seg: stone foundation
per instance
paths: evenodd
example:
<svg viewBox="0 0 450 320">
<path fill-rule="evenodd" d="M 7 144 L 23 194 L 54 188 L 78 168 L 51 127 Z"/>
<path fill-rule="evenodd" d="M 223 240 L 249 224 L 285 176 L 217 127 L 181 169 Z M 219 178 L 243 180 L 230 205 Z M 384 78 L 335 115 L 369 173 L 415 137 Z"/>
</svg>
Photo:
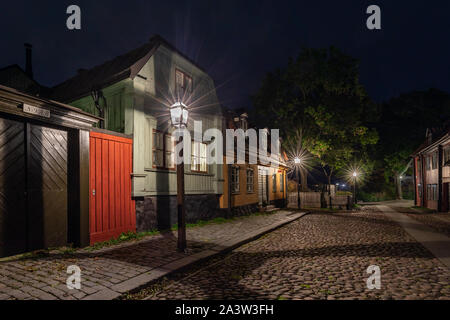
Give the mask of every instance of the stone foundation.
<svg viewBox="0 0 450 320">
<path fill-rule="evenodd" d="M 135 199 L 136 205 L 136 226 L 138 232 L 152 230 L 156 229 L 161 230 L 165 230 L 170 228 L 177 223 L 177 198 L 174 194 L 173 196 L 152 196 Z M 199 220 L 208 220 L 223 216 L 225 216 L 219 205 L 219 195 L 211 194 L 205 195 L 185 195 L 186 217 L 186 223 L 193 223 Z"/>
</svg>

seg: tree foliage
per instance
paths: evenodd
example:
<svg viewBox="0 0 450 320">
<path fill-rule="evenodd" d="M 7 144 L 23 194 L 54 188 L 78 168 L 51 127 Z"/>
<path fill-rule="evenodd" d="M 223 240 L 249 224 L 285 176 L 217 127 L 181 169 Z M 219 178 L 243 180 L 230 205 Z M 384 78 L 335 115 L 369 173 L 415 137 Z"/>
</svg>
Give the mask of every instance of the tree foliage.
<svg viewBox="0 0 450 320">
<path fill-rule="evenodd" d="M 286 68 L 277 70 L 267 75 L 257 93 L 253 98 L 255 115 L 260 125 L 275 128 L 279 128 L 282 136 L 287 137 L 295 133 L 300 127 L 303 131 L 303 145 L 315 158 L 330 181 L 333 173 L 343 169 L 356 158 L 360 159 L 366 157 L 371 146 L 378 142 L 378 132 L 370 125 L 376 120 L 377 112 L 377 107 L 368 96 L 364 88 L 359 81 L 359 68 L 357 60 L 345 54 L 336 48 L 331 47 L 327 49 L 316 49 L 304 48 L 296 59 L 290 59 Z"/>
</svg>

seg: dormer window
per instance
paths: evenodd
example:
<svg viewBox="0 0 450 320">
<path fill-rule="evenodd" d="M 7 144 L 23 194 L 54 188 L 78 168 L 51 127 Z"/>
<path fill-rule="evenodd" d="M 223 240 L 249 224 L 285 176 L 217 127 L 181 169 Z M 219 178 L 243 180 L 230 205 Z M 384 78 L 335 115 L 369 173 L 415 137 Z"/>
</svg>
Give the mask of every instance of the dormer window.
<svg viewBox="0 0 450 320">
<path fill-rule="evenodd" d="M 193 93 L 193 81 L 192 77 L 181 71 L 177 69 L 176 72 L 176 90 L 178 97 L 177 97 L 179 101 L 183 101 L 182 100 L 187 98 L 189 94 Z"/>
</svg>

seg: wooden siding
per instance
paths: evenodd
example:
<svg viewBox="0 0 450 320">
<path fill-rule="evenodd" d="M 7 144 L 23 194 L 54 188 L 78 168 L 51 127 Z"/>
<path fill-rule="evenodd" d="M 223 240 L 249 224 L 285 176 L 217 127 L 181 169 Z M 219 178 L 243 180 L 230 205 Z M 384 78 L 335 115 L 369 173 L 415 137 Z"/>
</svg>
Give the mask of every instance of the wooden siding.
<svg viewBox="0 0 450 320">
<path fill-rule="evenodd" d="M 246 164 L 241 165 L 233 165 L 239 167 L 239 187 L 240 191 L 231 195 L 231 206 L 236 207 L 254 204 L 262 204 L 260 194 L 263 188 L 267 188 L 268 194 L 264 193 L 267 198 L 268 195 L 268 201 L 280 200 L 286 198 L 286 187 L 285 185 L 283 193 L 280 188 L 280 175 L 281 173 L 285 179 L 286 175 L 286 171 L 285 169 Z M 220 198 L 220 208 L 228 208 L 228 196 L 229 198 L 228 188 L 229 180 L 228 165 L 223 165 L 224 188 L 223 194 Z M 247 181 L 246 176 L 248 168 L 253 169 L 254 173 L 254 192 L 247 192 Z M 272 174 L 277 173 L 277 192 L 273 193 Z M 267 186 L 265 185 L 264 180 L 266 176 L 261 174 L 261 170 L 267 173 Z"/>
</svg>

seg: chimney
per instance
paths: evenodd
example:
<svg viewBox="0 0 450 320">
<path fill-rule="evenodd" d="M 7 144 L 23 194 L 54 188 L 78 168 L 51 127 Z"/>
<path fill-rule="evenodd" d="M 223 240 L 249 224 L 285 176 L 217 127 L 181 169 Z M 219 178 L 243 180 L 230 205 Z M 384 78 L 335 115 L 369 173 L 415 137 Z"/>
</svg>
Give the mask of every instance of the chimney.
<svg viewBox="0 0 450 320">
<path fill-rule="evenodd" d="M 29 77 L 33 79 L 32 60 L 32 45 L 28 43 L 25 43 L 24 46 L 25 46 L 26 54 L 26 61 L 25 72 Z"/>
</svg>

